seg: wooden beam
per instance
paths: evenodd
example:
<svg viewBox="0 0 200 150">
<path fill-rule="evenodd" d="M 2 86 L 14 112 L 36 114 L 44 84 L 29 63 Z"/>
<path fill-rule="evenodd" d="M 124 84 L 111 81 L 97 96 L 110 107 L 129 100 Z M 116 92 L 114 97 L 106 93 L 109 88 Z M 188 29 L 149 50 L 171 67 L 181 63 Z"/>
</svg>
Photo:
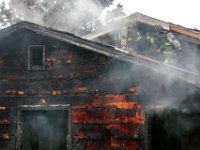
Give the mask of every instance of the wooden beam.
<svg viewBox="0 0 200 150">
<path fill-rule="evenodd" d="M 16 121 L 14 121 L 3 119 L 5 120 L 0 120 L 0 125 L 7 125 L 16 123 Z"/>
<path fill-rule="evenodd" d="M 200 33 L 198 32 L 193 31 L 188 29 L 182 28 L 184 27 L 179 27 L 174 25 L 170 25 L 170 30 L 173 31 L 174 31 L 181 34 L 191 37 L 196 39 L 200 39 Z"/>
</svg>

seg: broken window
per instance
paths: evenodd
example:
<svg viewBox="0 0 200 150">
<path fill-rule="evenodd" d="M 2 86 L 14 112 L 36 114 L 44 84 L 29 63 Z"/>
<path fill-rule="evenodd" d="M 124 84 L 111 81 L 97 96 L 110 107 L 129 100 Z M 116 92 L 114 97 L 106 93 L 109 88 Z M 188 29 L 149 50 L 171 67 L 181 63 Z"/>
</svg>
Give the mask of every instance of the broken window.
<svg viewBox="0 0 200 150">
<path fill-rule="evenodd" d="M 34 46 L 29 46 L 28 51 L 28 69 L 31 70 L 44 70 L 45 68 L 45 46 L 43 45 L 32 45 Z"/>
</svg>

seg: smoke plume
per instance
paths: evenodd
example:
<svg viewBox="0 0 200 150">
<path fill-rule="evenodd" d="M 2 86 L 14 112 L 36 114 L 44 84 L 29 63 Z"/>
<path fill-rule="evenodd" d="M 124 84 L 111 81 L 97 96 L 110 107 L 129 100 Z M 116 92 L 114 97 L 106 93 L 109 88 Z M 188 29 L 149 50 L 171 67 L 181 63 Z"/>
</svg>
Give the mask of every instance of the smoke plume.
<svg viewBox="0 0 200 150">
<path fill-rule="evenodd" d="M 70 1 L 62 0 L 38 0 L 34 1 L 20 0 L 11 0 L 10 5 L 16 15 L 17 16 L 18 16 L 23 20 L 29 21 L 38 24 L 50 27 L 56 28 L 56 29 L 74 33 L 78 35 L 80 34 L 80 29 L 85 30 L 91 30 L 94 25 L 97 20 L 98 22 L 98 17 L 105 6 L 100 2 L 92 0 L 68 0 Z"/>
</svg>

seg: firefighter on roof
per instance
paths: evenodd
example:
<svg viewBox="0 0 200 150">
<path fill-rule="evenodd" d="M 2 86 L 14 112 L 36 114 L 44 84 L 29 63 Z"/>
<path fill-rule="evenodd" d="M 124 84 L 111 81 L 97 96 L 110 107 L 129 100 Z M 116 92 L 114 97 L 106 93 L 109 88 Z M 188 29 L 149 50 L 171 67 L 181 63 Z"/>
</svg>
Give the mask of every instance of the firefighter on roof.
<svg viewBox="0 0 200 150">
<path fill-rule="evenodd" d="M 149 33 L 148 37 L 146 34 L 149 29 L 149 25 L 146 25 L 140 22 L 137 23 L 132 25 L 129 24 L 128 29 L 128 48 L 133 50 L 143 55 L 150 56 L 152 56 L 152 52 L 153 46 L 155 49 L 155 42 L 151 35 Z"/>
<path fill-rule="evenodd" d="M 145 39 L 148 46 L 149 54 L 151 56 L 156 56 L 156 51 L 154 51 L 158 48 L 157 47 L 155 43 L 155 39 L 153 33 L 147 32 L 146 35 L 146 39 Z"/>
<path fill-rule="evenodd" d="M 162 30 L 162 31 L 157 32 L 156 35 L 156 42 L 157 48 L 156 50 L 158 54 L 158 58 L 164 63 L 172 63 L 176 61 L 176 57 L 178 53 L 181 49 L 181 45 L 180 43 L 171 32 L 168 32 L 163 29 Z"/>
<path fill-rule="evenodd" d="M 174 34 L 170 32 L 169 31 L 166 35 L 167 40 L 170 42 L 175 49 L 177 51 L 181 51 L 181 44 L 180 43 L 174 35 Z"/>
<path fill-rule="evenodd" d="M 138 51 L 139 49 L 139 43 L 141 42 L 142 38 L 141 34 L 140 33 L 135 26 L 131 25 L 130 24 L 127 28 L 128 32 L 128 39 L 127 37 L 128 44 L 128 48 L 134 50 L 134 51 Z"/>
</svg>

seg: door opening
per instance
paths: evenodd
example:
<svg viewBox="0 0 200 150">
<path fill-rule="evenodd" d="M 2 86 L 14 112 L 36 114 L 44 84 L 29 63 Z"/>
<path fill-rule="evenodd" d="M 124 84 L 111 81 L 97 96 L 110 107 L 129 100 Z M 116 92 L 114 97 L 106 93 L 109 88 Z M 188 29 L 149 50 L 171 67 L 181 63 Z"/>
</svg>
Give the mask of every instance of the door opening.
<svg viewBox="0 0 200 150">
<path fill-rule="evenodd" d="M 18 133 L 20 133 L 17 140 L 18 142 L 18 149 L 23 150 L 64 150 L 69 149 L 68 146 L 70 141 L 69 140 L 68 142 L 70 133 L 69 122 L 69 113 L 70 112 L 65 109 L 53 109 L 50 107 L 42 107 L 41 105 L 40 109 L 35 109 L 36 107 L 31 108 L 27 109 L 23 109 L 18 112 L 19 117 L 18 122 Z"/>
</svg>

